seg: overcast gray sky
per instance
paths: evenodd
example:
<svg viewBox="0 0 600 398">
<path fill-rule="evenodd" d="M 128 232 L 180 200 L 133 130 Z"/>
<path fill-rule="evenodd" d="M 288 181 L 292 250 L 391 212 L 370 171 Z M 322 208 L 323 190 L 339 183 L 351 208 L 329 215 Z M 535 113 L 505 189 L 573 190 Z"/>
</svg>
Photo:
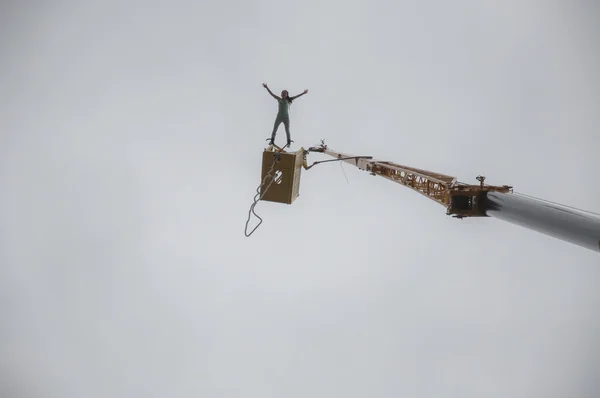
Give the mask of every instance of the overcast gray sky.
<svg viewBox="0 0 600 398">
<path fill-rule="evenodd" d="M 583 1 L 316 1 L 66 1 L 53 2 L 3 2 L 0 17 L 0 189 L 0 385 L 2 397 L 401 397 L 596 397 L 600 392 L 599 254 L 495 219 L 454 220 L 440 206 L 396 184 L 332 162 L 303 173 L 299 199 L 291 206 L 262 202 L 255 208 L 265 221 L 249 240 L 242 231 L 260 177 L 261 155 L 278 107 L 260 83 L 295 93 L 310 90 L 291 107 L 293 149 L 315 145 L 324 137 L 332 149 L 437 171 L 472 183 L 482 173 L 490 184 L 510 184 L 521 192 L 599 213 L 600 65 L 598 7 Z M 276 142 L 285 142 L 282 127 Z"/>
</svg>

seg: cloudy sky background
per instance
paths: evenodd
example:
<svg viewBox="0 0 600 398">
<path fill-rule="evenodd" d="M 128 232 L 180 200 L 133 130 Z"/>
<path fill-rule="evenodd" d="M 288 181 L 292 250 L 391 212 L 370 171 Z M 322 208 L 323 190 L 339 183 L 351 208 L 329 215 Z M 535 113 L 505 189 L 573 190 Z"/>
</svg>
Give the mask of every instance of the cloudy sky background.
<svg viewBox="0 0 600 398">
<path fill-rule="evenodd" d="M 275 117 L 276 104 L 260 85 L 267 81 L 274 91 L 309 92 L 291 107 L 293 149 L 314 145 L 324 138 L 332 149 L 442 172 L 471 183 L 482 173 L 490 184 L 510 184 L 521 192 L 599 213 L 600 65 L 598 7 L 587 1 L 480 1 L 428 2 L 376 1 L 127 1 L 65 2 L 2 2 L 0 16 L 0 320 L 0 394 L 4 397 L 399 397 L 591 397 L 600 394 L 599 254 L 495 219 L 457 221 L 446 216 L 443 207 L 393 183 L 332 162 L 303 172 L 300 196 L 292 206 L 261 202 L 256 209 L 265 221 L 250 239 L 243 234 L 247 213 L 260 178 L 261 153 Z M 285 142 L 283 127 L 276 142 Z"/>
</svg>

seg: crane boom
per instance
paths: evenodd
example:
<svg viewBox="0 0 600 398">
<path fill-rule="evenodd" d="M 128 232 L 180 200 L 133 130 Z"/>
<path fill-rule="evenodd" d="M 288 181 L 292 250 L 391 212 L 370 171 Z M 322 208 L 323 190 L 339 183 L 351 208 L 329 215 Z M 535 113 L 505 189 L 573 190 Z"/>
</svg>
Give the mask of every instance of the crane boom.
<svg viewBox="0 0 600 398">
<path fill-rule="evenodd" d="M 320 152 L 339 160 L 350 164 L 375 176 L 380 176 L 409 188 L 445 207 L 447 214 L 457 218 L 472 217 L 492 217 L 512 223 L 558 239 L 578 245 L 600 253 L 600 217 L 587 212 L 578 211 L 564 206 L 533 198 L 526 198 L 513 192 L 512 187 L 507 185 L 495 186 L 484 184 L 485 177 L 477 176 L 479 184 L 473 185 L 461 183 L 455 177 L 385 161 L 376 160 L 369 156 L 355 156 L 330 150 L 326 145 L 309 148 L 308 152 Z"/>
</svg>

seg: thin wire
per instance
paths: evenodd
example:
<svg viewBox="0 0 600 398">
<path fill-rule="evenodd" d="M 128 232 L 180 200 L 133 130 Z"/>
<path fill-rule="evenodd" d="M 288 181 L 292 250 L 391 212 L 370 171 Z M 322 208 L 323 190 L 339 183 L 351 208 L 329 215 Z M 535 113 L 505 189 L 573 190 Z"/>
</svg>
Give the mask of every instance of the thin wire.
<svg viewBox="0 0 600 398">
<path fill-rule="evenodd" d="M 592 215 L 600 216 L 600 214 L 590 211 L 562 204 L 533 196 L 518 192 L 514 192 L 515 195 L 526 197 L 540 201 L 556 205 L 562 207 L 571 209 L 585 213 L 594 214 Z"/>
<path fill-rule="evenodd" d="M 250 208 L 248 214 L 248 218 L 246 222 L 245 231 L 245 236 L 248 237 L 252 235 L 258 227 L 262 224 L 263 220 L 254 210 L 255 207 L 258 203 L 264 196 L 272 184 L 275 180 L 275 178 L 271 178 L 271 181 L 265 189 L 261 195 L 260 189 L 264 185 L 266 180 L 270 177 L 273 171 L 275 166 L 279 161 L 275 160 L 272 165 L 271 168 L 262 181 L 262 183 L 258 186 L 256 196 L 255 194 L 253 202 Z M 252 214 L 254 214 L 260 221 L 249 234 L 248 231 L 248 226 Z"/>
<path fill-rule="evenodd" d="M 339 163 L 342 170 L 346 179 L 348 186 L 349 184 L 348 178 L 343 167 L 343 162 L 341 162 Z"/>
</svg>

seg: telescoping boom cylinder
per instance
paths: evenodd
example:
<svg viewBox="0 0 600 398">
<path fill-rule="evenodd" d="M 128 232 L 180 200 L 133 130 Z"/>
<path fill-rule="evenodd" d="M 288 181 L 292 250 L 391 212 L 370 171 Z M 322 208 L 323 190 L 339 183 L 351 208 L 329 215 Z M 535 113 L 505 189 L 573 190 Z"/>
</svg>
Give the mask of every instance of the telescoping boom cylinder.
<svg viewBox="0 0 600 398">
<path fill-rule="evenodd" d="M 591 250 L 600 252 L 600 217 L 594 214 L 573 209 L 565 206 L 515 194 L 508 194 L 497 192 L 490 192 L 486 195 L 485 214 L 492 217 L 521 226 L 552 237 L 584 247 Z"/>
</svg>

